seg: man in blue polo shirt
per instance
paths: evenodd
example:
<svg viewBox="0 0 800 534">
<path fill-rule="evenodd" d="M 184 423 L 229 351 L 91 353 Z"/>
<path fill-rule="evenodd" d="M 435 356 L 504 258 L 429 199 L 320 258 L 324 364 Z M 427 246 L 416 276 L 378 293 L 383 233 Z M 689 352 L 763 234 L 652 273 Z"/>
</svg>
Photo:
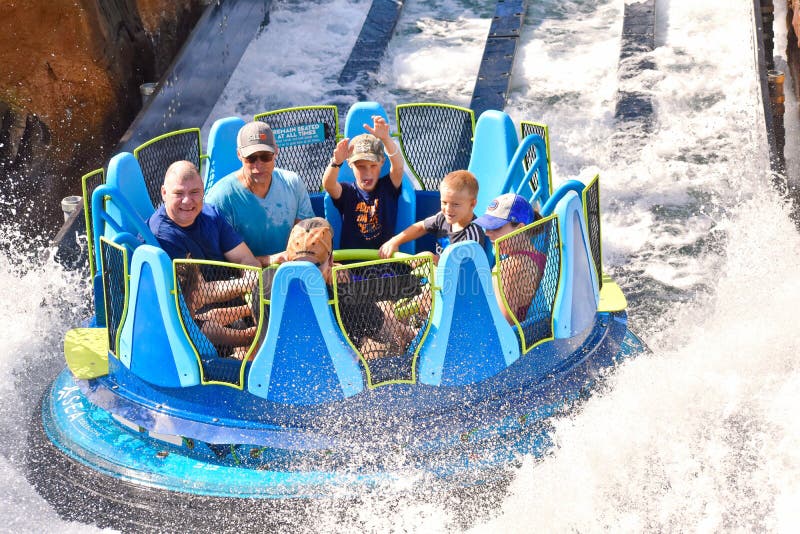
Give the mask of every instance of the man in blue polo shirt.
<svg viewBox="0 0 800 534">
<path fill-rule="evenodd" d="M 173 259 L 188 258 L 214 260 L 256 266 L 261 266 L 261 262 L 253 254 L 247 245 L 215 207 L 203 204 L 203 182 L 196 167 L 190 161 L 179 161 L 172 164 L 167 170 L 162 187 L 162 198 L 164 203 L 148 220 L 148 225 L 164 251 Z"/>
<path fill-rule="evenodd" d="M 246 244 L 214 206 L 203 204 L 203 182 L 196 167 L 190 161 L 179 161 L 171 164 L 165 175 L 162 191 L 163 205 L 146 221 L 163 250 L 173 259 L 215 260 L 259 267 L 265 258 L 256 258 Z M 189 265 L 182 265 L 178 275 L 182 295 L 195 323 L 216 348 L 220 355 L 228 355 L 241 359 L 254 339 L 256 326 L 232 327 L 236 322 L 250 313 L 249 306 L 230 301 L 258 286 L 253 270 L 246 271 L 239 277 L 218 279 L 219 273 L 212 269 Z M 217 303 L 227 303 L 221 307 Z"/>
</svg>

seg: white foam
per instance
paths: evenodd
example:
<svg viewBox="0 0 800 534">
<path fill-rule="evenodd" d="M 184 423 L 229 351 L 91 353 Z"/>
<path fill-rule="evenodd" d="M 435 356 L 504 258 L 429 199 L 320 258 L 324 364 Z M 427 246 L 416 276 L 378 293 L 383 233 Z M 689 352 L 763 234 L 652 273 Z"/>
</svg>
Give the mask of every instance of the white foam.
<svg viewBox="0 0 800 534">
<path fill-rule="evenodd" d="M 614 113 L 623 0 L 595 3 L 572 0 L 551 0 L 530 4 L 507 111 L 516 119 L 543 121 L 550 126 L 555 181 L 576 177 L 585 181 L 600 172 L 605 265 L 627 291 L 633 312 L 631 318 L 655 353 L 623 365 L 580 411 L 554 425 L 557 448 L 544 460 L 525 459 L 498 517 L 475 527 L 475 531 L 790 531 L 800 520 L 795 504 L 800 500 L 800 443 L 795 406 L 800 385 L 796 310 L 800 297 L 796 262 L 800 254 L 798 236 L 782 200 L 772 190 L 767 171 L 766 145 L 752 59 L 752 4 L 658 0 L 657 50 L 650 57 L 659 67 L 625 82 L 625 87 L 649 91 L 656 106 L 656 127 L 648 137 L 615 135 Z M 251 46 L 210 120 L 229 115 L 243 116 L 288 105 L 316 104 L 335 84 L 365 15 L 368 1 L 326 3 L 274 2 L 269 30 Z M 16 448 L 44 385 L 60 370 L 62 333 L 79 318 L 62 310 L 60 301 L 81 302 L 76 282 L 53 267 L 18 275 L 0 258 L 1 329 L 0 384 L 3 448 L 0 464 L 18 465 Z M 468 104 L 493 6 L 408 0 L 371 97 L 390 108 L 396 103 L 418 100 Z M 333 531 L 364 530 L 447 531 L 455 510 L 436 501 L 413 503 L 368 494 L 343 524 L 340 511 L 319 513 L 319 527 Z M 0 469 L 2 486 L 16 489 L 0 496 L 0 515 L 22 514 L 44 530 L 54 513 L 26 484 L 17 468 Z M 292 53 L 270 53 L 289 42 Z"/>
</svg>

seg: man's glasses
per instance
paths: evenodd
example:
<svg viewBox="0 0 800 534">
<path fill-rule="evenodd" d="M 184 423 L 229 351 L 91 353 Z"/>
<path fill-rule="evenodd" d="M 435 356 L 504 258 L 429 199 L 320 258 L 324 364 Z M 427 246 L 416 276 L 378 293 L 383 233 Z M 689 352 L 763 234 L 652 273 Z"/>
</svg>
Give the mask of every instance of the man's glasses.
<svg viewBox="0 0 800 534">
<path fill-rule="evenodd" d="M 250 155 L 245 158 L 248 163 L 252 164 L 259 160 L 262 162 L 271 162 L 274 158 L 274 154 L 269 152 L 258 155 Z"/>
</svg>

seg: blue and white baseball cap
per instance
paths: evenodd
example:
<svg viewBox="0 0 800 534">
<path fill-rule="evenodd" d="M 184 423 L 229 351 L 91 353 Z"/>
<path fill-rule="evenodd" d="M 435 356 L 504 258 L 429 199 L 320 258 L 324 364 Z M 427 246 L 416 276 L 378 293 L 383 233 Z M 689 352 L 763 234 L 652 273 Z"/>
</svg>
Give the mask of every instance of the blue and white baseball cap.
<svg viewBox="0 0 800 534">
<path fill-rule="evenodd" d="M 484 214 L 475 220 L 474 222 L 485 229 L 490 230 L 495 230 L 510 222 L 517 223 L 529 224 L 535 221 L 535 215 L 534 210 L 530 203 L 522 196 L 512 193 L 508 193 L 499 196 L 491 201 Z"/>
</svg>

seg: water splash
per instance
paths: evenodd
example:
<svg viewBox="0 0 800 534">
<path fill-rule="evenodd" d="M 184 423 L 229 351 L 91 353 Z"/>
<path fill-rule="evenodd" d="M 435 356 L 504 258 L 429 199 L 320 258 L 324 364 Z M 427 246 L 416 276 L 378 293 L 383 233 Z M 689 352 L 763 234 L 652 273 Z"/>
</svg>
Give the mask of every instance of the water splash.
<svg viewBox="0 0 800 534">
<path fill-rule="evenodd" d="M 800 240 L 788 218 L 788 208 L 767 191 L 742 208 L 735 220 L 721 221 L 730 237 L 712 302 L 687 304 L 680 310 L 670 331 L 680 335 L 655 337 L 654 354 L 626 364 L 615 373 L 603 395 L 596 395 L 581 412 L 555 423 L 556 449 L 542 461 L 527 460 L 512 486 L 501 517 L 475 530 L 479 532 L 535 530 L 571 531 L 790 531 L 800 517 L 792 504 L 800 498 L 800 463 L 795 452 L 800 438 L 793 414 L 797 388 L 800 384 L 800 341 L 787 333 L 796 322 L 795 308 L 800 295 L 794 259 L 800 254 Z M 785 237 L 780 247 L 764 247 L 776 232 Z M 777 224 L 763 225 L 764 217 Z"/>
<path fill-rule="evenodd" d="M 4 254 L 0 258 L 0 300 L 4 303 L 0 310 L 0 338 L 3 348 L 0 358 L 0 397 L 4 400 L 0 407 L 0 514 L 5 519 L 2 528 L 12 532 L 44 532 L 59 524 L 58 530 L 65 532 L 93 532 L 94 528 L 61 522 L 56 514 L 26 481 L 23 467 L 28 429 L 46 386 L 63 366 L 63 336 L 67 329 L 78 324 L 88 311 L 85 305 L 76 303 L 88 302 L 88 286 L 75 272 L 67 272 L 50 260 L 32 267 L 16 258 L 11 259 Z M 4 236 L 15 236 L 14 231 L 4 232 Z"/>
<path fill-rule="evenodd" d="M 392 492 L 371 491 L 345 510 L 335 505 L 309 504 L 314 520 L 299 530 L 445 532 L 473 527 L 477 531 L 564 531 L 789 530 L 800 521 L 792 505 L 800 500 L 800 437 L 793 416 L 800 379 L 796 330 L 798 240 L 785 200 L 771 190 L 752 59 L 751 6 L 741 2 L 720 7 L 710 0 L 658 2 L 657 50 L 651 55 L 658 67 L 626 82 L 651 92 L 657 107 L 657 125 L 651 136 L 619 135 L 613 122 L 622 2 L 547 1 L 530 6 L 508 110 L 515 119 L 540 120 L 550 125 L 555 181 L 601 173 L 605 266 L 629 295 L 632 321 L 654 352 L 622 366 L 579 412 L 554 422 L 555 449 L 544 459 L 525 458 L 510 488 L 497 494 L 504 502 L 470 499 L 443 501 L 434 494 L 399 501 Z M 4 517 L 26 517 L 11 526 L 14 531 L 43 531 L 58 523 L 50 507 L 27 485 L 18 466 L 29 419 L 47 382 L 62 368 L 61 339 L 85 314 L 63 303 L 87 302 L 86 284 L 50 263 L 21 273 L 18 258 L 0 257 L 4 354 L 0 357 L 2 438 L 0 511 Z M 281 39 L 291 39 L 302 52 L 278 56 L 255 48 L 210 120 L 231 114 L 245 115 L 324 96 L 351 48 L 310 43 L 343 40 L 342 27 L 358 29 L 365 5 L 334 2 L 327 8 L 315 3 L 275 2 L 271 27 L 260 39 L 274 49 Z M 487 3 L 408 1 L 371 97 L 388 106 L 418 98 L 467 105 L 490 15 Z M 339 11 L 347 16 L 335 17 L 321 29 L 316 19 Z M 487 515 L 472 509 L 466 522 L 458 510 L 482 505 Z M 93 527 L 61 524 L 58 530 L 93 531 Z M 274 94 L 293 94 L 291 102 L 268 99 Z M 275 63 L 273 74 L 260 75 L 265 65 Z"/>
</svg>

